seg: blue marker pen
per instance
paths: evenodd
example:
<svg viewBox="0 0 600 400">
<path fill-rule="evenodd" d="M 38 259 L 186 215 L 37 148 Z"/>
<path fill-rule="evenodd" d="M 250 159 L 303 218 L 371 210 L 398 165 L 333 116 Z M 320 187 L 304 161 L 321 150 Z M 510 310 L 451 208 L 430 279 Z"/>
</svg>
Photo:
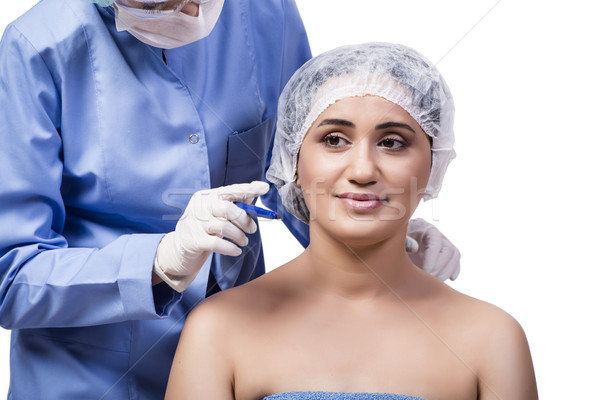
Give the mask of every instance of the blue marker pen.
<svg viewBox="0 0 600 400">
<path fill-rule="evenodd" d="M 279 219 L 281 218 L 276 212 L 252 205 L 253 204 L 239 203 L 233 203 L 246 212 L 249 216 L 254 217 L 260 217 L 270 219 Z"/>
</svg>

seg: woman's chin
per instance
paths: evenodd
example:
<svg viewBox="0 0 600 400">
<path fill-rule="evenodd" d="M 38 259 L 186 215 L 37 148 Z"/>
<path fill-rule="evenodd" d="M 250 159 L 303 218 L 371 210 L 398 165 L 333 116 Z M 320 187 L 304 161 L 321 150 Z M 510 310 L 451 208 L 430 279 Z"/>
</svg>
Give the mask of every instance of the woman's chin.
<svg viewBox="0 0 600 400">
<path fill-rule="evenodd" d="M 313 220 L 310 224 L 316 224 L 319 230 L 323 230 L 332 238 L 336 241 L 354 247 L 373 246 L 398 237 L 399 233 L 406 230 L 401 228 L 407 226 L 408 220 L 404 218 L 389 219 L 381 219 L 377 216 L 365 214 L 354 214 L 343 217 L 325 221 Z M 406 239 L 402 237 L 402 243 Z"/>
</svg>

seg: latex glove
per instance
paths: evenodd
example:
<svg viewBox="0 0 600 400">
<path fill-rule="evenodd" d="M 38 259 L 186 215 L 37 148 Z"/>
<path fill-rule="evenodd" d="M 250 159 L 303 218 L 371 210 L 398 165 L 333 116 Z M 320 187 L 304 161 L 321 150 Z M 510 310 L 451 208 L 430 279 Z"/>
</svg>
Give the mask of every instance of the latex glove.
<svg viewBox="0 0 600 400">
<path fill-rule="evenodd" d="M 256 232 L 257 226 L 253 219 L 233 203 L 234 201 L 248 203 L 258 196 L 265 194 L 269 189 L 269 184 L 259 181 L 249 183 L 232 185 L 196 192 L 190 200 L 174 231 L 165 235 L 158 246 L 154 264 L 154 272 L 176 291 L 181 292 L 189 286 L 210 254 L 214 252 L 230 256 L 239 256 L 243 251 L 239 248 L 249 244 L 246 235 Z"/>
<path fill-rule="evenodd" d="M 449 278 L 454 281 L 458 276 L 460 272 L 460 252 L 435 226 L 420 218 L 410 220 L 408 226 L 406 247 L 409 255 L 413 263 L 432 275 L 443 281 Z M 414 243 L 411 238 L 418 244 L 416 250 Z"/>
</svg>

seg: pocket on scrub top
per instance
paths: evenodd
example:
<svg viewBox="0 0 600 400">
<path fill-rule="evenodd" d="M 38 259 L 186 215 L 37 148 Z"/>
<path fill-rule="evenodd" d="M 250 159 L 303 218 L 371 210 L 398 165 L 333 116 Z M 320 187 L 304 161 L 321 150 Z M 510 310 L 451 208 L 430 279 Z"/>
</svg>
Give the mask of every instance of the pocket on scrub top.
<svg viewBox="0 0 600 400">
<path fill-rule="evenodd" d="M 266 158 L 274 131 L 276 117 L 274 116 L 254 127 L 243 132 L 235 132 L 229 135 L 228 139 L 227 156 L 225 179 L 225 185 L 250 182 L 256 180 L 263 180 Z"/>
</svg>

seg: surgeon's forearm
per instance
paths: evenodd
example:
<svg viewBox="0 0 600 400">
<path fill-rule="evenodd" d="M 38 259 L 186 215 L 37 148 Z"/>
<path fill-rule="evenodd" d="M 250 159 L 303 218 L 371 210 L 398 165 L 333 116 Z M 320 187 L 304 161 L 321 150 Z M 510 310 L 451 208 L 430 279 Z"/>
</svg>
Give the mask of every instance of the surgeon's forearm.
<svg viewBox="0 0 600 400">
<path fill-rule="evenodd" d="M 130 320 L 158 318 L 153 293 L 147 290 L 148 279 L 148 265 L 153 259 L 151 249 L 155 249 L 162 234 L 135 234 L 122 236 L 101 248 L 88 248 L 68 247 L 39 251 L 40 244 L 22 246 L 0 259 L 0 269 L 3 273 L 0 307 L 0 325 L 6 329 L 89 326 L 120 322 Z M 90 306 L 95 312 L 85 312 Z M 46 304 L 53 304 L 49 309 Z"/>
</svg>

